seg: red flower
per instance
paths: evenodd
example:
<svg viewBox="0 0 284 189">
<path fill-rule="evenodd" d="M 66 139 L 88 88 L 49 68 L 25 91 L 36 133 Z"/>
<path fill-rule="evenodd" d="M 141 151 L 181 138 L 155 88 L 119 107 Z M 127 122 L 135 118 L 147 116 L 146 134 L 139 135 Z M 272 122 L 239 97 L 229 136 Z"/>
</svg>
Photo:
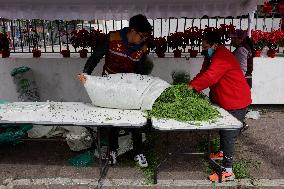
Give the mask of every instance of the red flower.
<svg viewBox="0 0 284 189">
<path fill-rule="evenodd" d="M 171 35 L 167 37 L 168 46 L 174 49 L 178 49 L 178 47 L 181 47 L 185 49 L 186 47 L 185 36 L 184 32 L 178 32 L 174 33 L 170 34 Z"/>
<path fill-rule="evenodd" d="M 88 42 L 90 37 L 90 35 L 88 31 L 84 29 L 77 31 L 75 30 L 71 32 L 71 36 L 70 41 L 73 47 L 75 48 L 82 47 L 83 49 L 88 47 L 89 46 Z"/>
<path fill-rule="evenodd" d="M 101 30 L 91 30 L 88 41 L 88 46 L 92 48 L 93 49 L 99 44 L 102 42 L 105 37 L 105 36 L 104 32 L 103 34 Z"/>
<path fill-rule="evenodd" d="M 149 39 L 149 47 L 150 49 L 155 51 L 157 53 L 165 53 L 167 50 L 167 40 L 164 38 L 166 37 L 162 37 L 154 38 L 152 35 Z"/>
</svg>

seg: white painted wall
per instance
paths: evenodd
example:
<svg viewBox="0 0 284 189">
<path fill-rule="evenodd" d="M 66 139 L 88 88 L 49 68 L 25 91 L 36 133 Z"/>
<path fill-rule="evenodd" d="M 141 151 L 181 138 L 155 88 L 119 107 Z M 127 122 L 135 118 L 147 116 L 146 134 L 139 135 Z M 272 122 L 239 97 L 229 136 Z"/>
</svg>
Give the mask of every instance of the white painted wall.
<svg viewBox="0 0 284 189">
<path fill-rule="evenodd" d="M 254 68 L 252 80 L 252 94 L 253 104 L 284 104 L 284 55 L 283 57 L 269 58 L 255 58 L 254 61 Z"/>
<path fill-rule="evenodd" d="M 13 55 L 12 57 L 4 59 L 0 59 L 0 99 L 5 99 L 11 101 L 18 101 L 15 86 L 12 78 L 10 75 L 11 70 L 22 65 L 30 67 L 33 71 L 37 85 L 38 85 L 41 99 L 43 101 L 49 100 L 58 101 L 90 102 L 87 94 L 84 88 L 77 79 L 77 74 L 81 72 L 87 59 L 75 57 L 68 58 L 54 57 L 31 58 L 30 55 Z M 172 82 L 171 73 L 175 70 L 184 70 L 189 72 L 193 76 L 199 72 L 203 58 L 192 58 L 188 60 L 185 58 L 153 58 L 155 65 L 152 74 L 153 76 L 157 76 L 171 83 Z M 92 73 L 95 75 L 101 75 L 102 71 L 102 65 L 104 64 L 104 60 L 102 60 Z"/>
<path fill-rule="evenodd" d="M 56 101 L 90 102 L 88 96 L 83 87 L 76 78 L 76 75 L 83 69 L 86 59 L 79 58 L 74 55 L 70 58 L 61 58 L 60 55 L 44 55 L 40 58 L 31 58 L 29 54 L 23 55 L 12 55 L 12 57 L 4 59 L 0 58 L 0 99 L 3 99 L 11 101 L 18 101 L 15 87 L 10 73 L 13 68 L 25 65 L 32 68 L 39 90 L 42 102 L 43 101 L 49 100 Z M 252 92 L 253 104 L 284 104 L 284 57 L 278 57 L 274 58 L 254 58 L 253 85 Z M 159 77 L 171 83 L 172 81 L 171 75 L 173 71 L 183 70 L 189 72 L 192 78 L 198 73 L 201 67 L 203 59 L 202 57 L 192 58 L 153 58 L 152 56 L 155 65 L 151 75 Z M 94 71 L 93 75 L 101 75 L 104 60 L 103 59 Z M 204 92 L 207 94 L 208 90 Z"/>
</svg>

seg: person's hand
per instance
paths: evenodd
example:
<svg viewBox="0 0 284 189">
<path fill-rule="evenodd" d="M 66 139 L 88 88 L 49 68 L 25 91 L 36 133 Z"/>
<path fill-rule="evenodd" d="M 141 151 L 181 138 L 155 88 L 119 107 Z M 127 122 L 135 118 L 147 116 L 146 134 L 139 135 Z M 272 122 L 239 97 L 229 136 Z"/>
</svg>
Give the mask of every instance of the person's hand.
<svg viewBox="0 0 284 189">
<path fill-rule="evenodd" d="M 190 85 L 188 85 L 188 89 L 191 90 L 194 88 Z"/>
<path fill-rule="evenodd" d="M 82 84 L 85 84 L 87 79 L 84 73 L 81 73 L 77 75 L 78 77 L 78 78 Z"/>
</svg>

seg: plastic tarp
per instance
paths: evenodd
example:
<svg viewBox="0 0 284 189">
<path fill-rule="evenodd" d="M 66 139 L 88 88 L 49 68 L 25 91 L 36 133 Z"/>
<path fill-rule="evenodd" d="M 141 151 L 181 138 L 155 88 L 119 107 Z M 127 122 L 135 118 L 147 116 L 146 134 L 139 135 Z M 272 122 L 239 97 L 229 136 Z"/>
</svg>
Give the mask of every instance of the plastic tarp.
<svg viewBox="0 0 284 189">
<path fill-rule="evenodd" d="M 132 16 L 138 14 L 144 14 L 150 19 L 175 17 L 178 18 L 184 17 L 193 18 L 199 18 L 205 15 L 212 17 L 216 16 L 220 16 L 224 17 L 229 16 L 235 16 L 246 15 L 257 9 L 257 5 L 263 4 L 264 0 L 173 0 L 119 0 L 70 0 L 66 1 L 50 0 L 4 0 L 0 0 L 1 5 L 0 8 L 0 17 L 12 19 L 34 19 L 57 20 L 61 19 L 64 20 L 75 20 L 79 19 L 88 20 L 98 19 L 109 20 L 119 20 L 128 19 Z"/>
<path fill-rule="evenodd" d="M 103 77 L 86 75 L 87 80 L 84 86 L 93 104 L 100 107 L 110 108 L 125 109 L 151 110 L 153 105 L 155 101 L 166 88 L 170 86 L 167 82 L 157 77 L 153 77 L 149 76 L 130 73 L 124 74 L 118 73 L 120 74 L 111 74 Z"/>
</svg>

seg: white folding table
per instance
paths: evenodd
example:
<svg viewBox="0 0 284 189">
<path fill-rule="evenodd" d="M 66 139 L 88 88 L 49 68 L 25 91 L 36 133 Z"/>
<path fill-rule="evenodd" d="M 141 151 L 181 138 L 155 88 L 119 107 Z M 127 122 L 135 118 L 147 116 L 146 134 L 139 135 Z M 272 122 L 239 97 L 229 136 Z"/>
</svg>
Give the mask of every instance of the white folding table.
<svg viewBox="0 0 284 189">
<path fill-rule="evenodd" d="M 217 167 L 217 170 L 216 170 L 219 174 L 219 182 L 221 182 L 221 173 L 223 169 L 223 168 L 212 159 L 211 159 L 209 155 L 211 151 L 210 147 L 211 131 L 215 130 L 232 129 L 239 129 L 242 127 L 242 123 L 239 121 L 229 113 L 223 109 L 219 107 L 215 106 L 220 113 L 221 117 L 211 121 L 204 121 L 186 122 L 182 122 L 171 119 L 165 120 L 167 119 L 160 119 L 152 118 L 152 127 L 157 130 L 160 131 L 166 132 L 177 131 L 192 131 L 207 130 L 208 132 L 208 154 L 210 162 L 216 167 Z M 168 152 L 168 150 L 165 158 L 156 168 L 154 176 L 154 183 L 157 183 L 157 178 L 158 170 L 162 163 L 166 161 L 168 156 L 171 155 L 175 155 L 175 153 L 173 152 Z M 206 154 L 204 153 L 182 153 L 185 154 Z"/>
<path fill-rule="evenodd" d="M 136 128 L 141 128 L 147 124 L 147 117 L 144 112 L 137 110 L 126 110 L 103 108 L 97 107 L 92 105 L 79 102 L 14 102 L 12 103 L 4 104 L 0 105 L 0 124 L 18 124 L 29 123 L 35 125 L 60 125 L 93 127 L 97 127 L 97 144 L 99 156 L 100 176 L 98 183 L 98 187 L 100 187 L 102 183 L 102 178 L 106 175 L 108 168 L 108 158 L 103 166 L 102 164 L 101 143 L 101 128 L 104 127 Z"/>
</svg>

